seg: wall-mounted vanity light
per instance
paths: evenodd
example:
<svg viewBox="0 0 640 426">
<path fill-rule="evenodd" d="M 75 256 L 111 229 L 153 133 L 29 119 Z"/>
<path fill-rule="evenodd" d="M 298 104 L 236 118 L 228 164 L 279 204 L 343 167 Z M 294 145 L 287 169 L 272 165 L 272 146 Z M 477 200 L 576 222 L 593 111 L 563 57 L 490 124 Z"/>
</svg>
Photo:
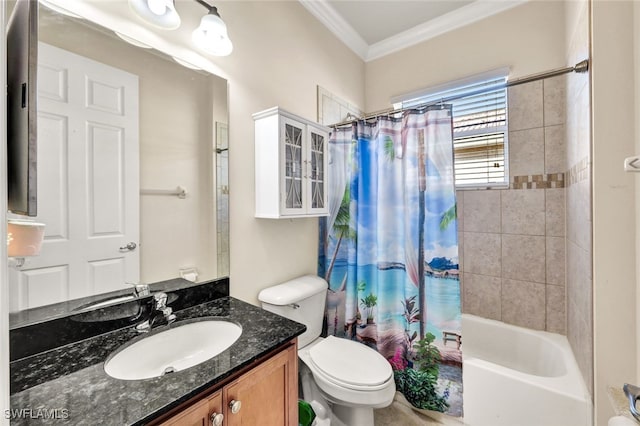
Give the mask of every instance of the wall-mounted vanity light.
<svg viewBox="0 0 640 426">
<path fill-rule="evenodd" d="M 24 220 L 16 220 L 8 219 L 7 234 L 8 257 L 13 261 L 9 264 L 18 268 L 24 265 L 26 257 L 37 256 L 40 252 L 44 236 L 45 225 L 41 223 Z"/>
<path fill-rule="evenodd" d="M 174 0 L 129 0 L 129 6 L 137 15 L 148 23 L 162 29 L 172 30 L 179 28 L 181 21 L 180 17 L 176 10 Z"/>
<path fill-rule="evenodd" d="M 210 7 L 208 14 L 202 17 L 201 22 L 199 27 L 192 32 L 192 40 L 197 47 L 215 56 L 227 56 L 232 52 L 233 46 L 231 41 L 228 36 L 226 25 L 219 15 L 216 7 Z M 202 4 L 199 0 L 198 2 Z"/>
<path fill-rule="evenodd" d="M 215 6 L 212 6 L 203 0 L 193 0 L 206 8 L 208 12 L 201 20 L 200 25 L 192 32 L 192 40 L 198 48 L 210 54 L 217 56 L 227 56 L 232 52 L 233 46 L 231 41 L 228 36 L 226 25 L 220 16 Z M 130 8 L 140 17 L 146 22 L 160 28 L 170 30 L 177 29 L 181 22 L 180 17 L 176 9 L 174 0 L 129 0 Z"/>
</svg>

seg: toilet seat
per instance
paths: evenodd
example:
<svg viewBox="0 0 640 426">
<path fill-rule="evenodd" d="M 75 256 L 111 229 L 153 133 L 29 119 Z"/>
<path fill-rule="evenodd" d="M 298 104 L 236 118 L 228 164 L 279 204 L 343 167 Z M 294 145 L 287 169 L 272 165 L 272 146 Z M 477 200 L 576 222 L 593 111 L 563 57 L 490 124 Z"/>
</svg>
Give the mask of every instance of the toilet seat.
<svg viewBox="0 0 640 426">
<path fill-rule="evenodd" d="M 309 350 L 309 359 L 318 374 L 333 384 L 352 390 L 365 391 L 373 391 L 383 389 L 389 385 L 389 381 L 393 379 L 393 372 L 390 363 L 377 352 L 362 344 L 348 340 L 330 336 L 316 344 Z"/>
</svg>

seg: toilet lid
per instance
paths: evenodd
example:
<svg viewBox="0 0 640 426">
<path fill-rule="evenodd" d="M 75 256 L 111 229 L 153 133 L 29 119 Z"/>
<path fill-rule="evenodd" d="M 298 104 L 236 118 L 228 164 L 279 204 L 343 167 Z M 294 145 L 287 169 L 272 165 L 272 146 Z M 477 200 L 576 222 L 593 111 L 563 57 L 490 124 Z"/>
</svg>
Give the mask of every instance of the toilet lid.
<svg viewBox="0 0 640 426">
<path fill-rule="evenodd" d="M 309 351 L 309 355 L 314 365 L 335 382 L 353 386 L 380 386 L 389 380 L 393 373 L 389 362 L 377 352 L 363 344 L 345 339 L 330 336 L 312 347 Z"/>
</svg>

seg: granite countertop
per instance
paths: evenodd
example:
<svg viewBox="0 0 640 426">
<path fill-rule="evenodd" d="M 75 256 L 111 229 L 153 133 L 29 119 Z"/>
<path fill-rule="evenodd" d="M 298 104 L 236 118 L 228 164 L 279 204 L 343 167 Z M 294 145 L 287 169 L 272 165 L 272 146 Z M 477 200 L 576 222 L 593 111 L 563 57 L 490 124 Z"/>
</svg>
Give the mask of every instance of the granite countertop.
<svg viewBox="0 0 640 426">
<path fill-rule="evenodd" d="M 104 362 L 119 346 L 141 335 L 131 327 L 114 331 L 15 361 L 10 364 L 12 425 L 36 424 L 107 425 L 144 425 L 250 364 L 262 356 L 299 335 L 305 330 L 305 326 L 231 297 L 224 297 L 219 299 L 176 312 L 178 320 L 169 327 L 179 326 L 182 321 L 208 317 L 236 322 L 243 327 L 242 335 L 231 347 L 219 355 L 196 366 L 162 377 L 144 380 L 126 381 L 112 378 L 104 372 Z M 45 418 L 53 414 L 58 419 Z"/>
</svg>

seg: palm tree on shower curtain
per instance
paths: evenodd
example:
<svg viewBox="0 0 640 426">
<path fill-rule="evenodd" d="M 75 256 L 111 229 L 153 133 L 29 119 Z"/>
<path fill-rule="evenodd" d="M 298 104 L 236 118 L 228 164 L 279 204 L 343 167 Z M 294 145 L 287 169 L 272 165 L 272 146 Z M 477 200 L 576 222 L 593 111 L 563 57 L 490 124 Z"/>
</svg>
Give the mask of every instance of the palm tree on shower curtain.
<svg viewBox="0 0 640 426">
<path fill-rule="evenodd" d="M 448 210 L 444 212 L 441 218 L 439 226 L 441 231 L 442 231 L 446 230 L 451 223 L 455 220 L 457 219 L 457 205 L 455 202 Z"/>
<path fill-rule="evenodd" d="M 355 241 L 357 237 L 357 231 L 351 226 L 350 207 L 350 193 L 349 184 L 346 184 L 343 196 L 333 227 L 335 233 L 338 234 L 338 239 L 328 268 L 324 279 L 329 283 L 335 264 L 341 244 L 343 240 L 351 241 Z"/>
<path fill-rule="evenodd" d="M 427 318 L 426 292 L 424 264 L 424 231 L 426 203 L 425 199 L 426 185 L 426 160 L 424 131 L 418 132 L 418 168 L 419 196 L 418 200 L 419 204 L 419 220 L 418 224 L 419 228 L 418 249 L 418 277 L 419 305 L 421 314 L 420 329 L 420 340 L 424 339 L 425 335 Z"/>
</svg>

